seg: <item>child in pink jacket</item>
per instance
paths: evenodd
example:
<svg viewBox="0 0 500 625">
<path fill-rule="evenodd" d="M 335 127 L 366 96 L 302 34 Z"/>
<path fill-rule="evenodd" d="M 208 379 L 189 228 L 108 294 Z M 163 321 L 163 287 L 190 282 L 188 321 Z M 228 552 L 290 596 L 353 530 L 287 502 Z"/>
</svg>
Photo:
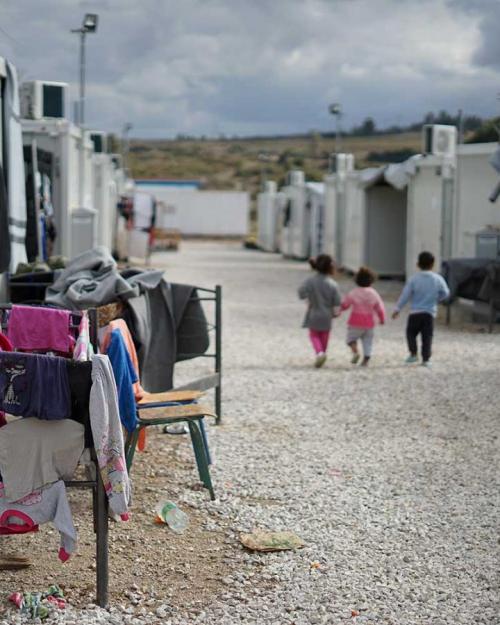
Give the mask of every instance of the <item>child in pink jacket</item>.
<svg viewBox="0 0 500 625">
<path fill-rule="evenodd" d="M 367 366 L 371 357 L 376 316 L 381 324 L 385 324 L 385 310 L 383 301 L 377 291 L 371 286 L 377 277 L 368 267 L 361 267 L 355 275 L 355 281 L 357 285 L 342 301 L 341 310 L 352 309 L 348 322 L 347 343 L 352 351 L 352 363 L 356 365 L 360 358 L 360 354 L 358 350 L 358 340 L 361 340 L 363 348 L 363 357 L 362 366 Z"/>
</svg>

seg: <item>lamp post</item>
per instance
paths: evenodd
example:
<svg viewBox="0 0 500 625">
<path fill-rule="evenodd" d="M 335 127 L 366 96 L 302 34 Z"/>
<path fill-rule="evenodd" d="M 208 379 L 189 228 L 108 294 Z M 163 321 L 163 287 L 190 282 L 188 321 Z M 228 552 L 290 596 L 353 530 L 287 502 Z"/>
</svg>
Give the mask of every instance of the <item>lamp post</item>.
<svg viewBox="0 0 500 625">
<path fill-rule="evenodd" d="M 79 173 L 78 198 L 78 209 L 72 213 L 72 221 L 75 223 L 81 223 L 80 228 L 84 223 L 87 227 L 91 223 L 92 240 L 87 243 L 92 247 L 95 243 L 97 235 L 96 210 L 85 206 L 86 199 L 85 194 L 85 130 L 84 126 L 85 122 L 85 36 L 89 33 L 95 33 L 97 30 L 97 24 L 99 19 L 97 13 L 86 13 L 80 28 L 75 28 L 70 32 L 80 34 L 80 96 L 78 110 L 78 124 L 80 127 L 80 146 L 78 163 Z M 78 237 L 78 245 L 75 239 L 74 252 L 77 250 L 82 251 L 86 248 L 86 244 L 81 242 L 81 237 Z"/>
<path fill-rule="evenodd" d="M 80 28 L 71 30 L 72 33 L 80 34 L 80 86 L 79 99 L 78 122 L 82 129 L 85 122 L 84 108 L 85 104 L 85 72 L 86 68 L 85 63 L 85 38 L 88 33 L 94 33 L 97 31 L 98 19 L 98 15 L 87 13 L 84 18 Z"/>
<path fill-rule="evenodd" d="M 341 148 L 341 136 L 340 119 L 342 115 L 342 111 L 340 103 L 337 102 L 330 105 L 328 110 L 331 115 L 335 116 L 336 123 L 335 128 L 335 153 L 338 154 Z"/>
</svg>

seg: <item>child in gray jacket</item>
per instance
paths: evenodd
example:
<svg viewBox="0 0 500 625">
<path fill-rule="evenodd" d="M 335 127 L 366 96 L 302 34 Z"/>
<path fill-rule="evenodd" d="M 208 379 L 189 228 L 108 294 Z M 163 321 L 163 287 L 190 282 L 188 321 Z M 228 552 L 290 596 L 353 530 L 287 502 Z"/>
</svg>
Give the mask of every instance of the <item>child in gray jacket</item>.
<svg viewBox="0 0 500 625">
<path fill-rule="evenodd" d="M 334 272 L 334 263 L 330 255 L 320 254 L 317 258 L 309 260 L 310 265 L 315 270 L 315 274 L 305 280 L 299 288 L 298 292 L 300 299 L 307 300 L 308 306 L 303 326 L 309 329 L 309 337 L 316 355 L 315 364 L 316 369 L 324 365 L 327 358 L 326 354 L 332 325 L 332 318 L 338 315 L 338 308 L 341 303 L 341 298 L 337 284 L 333 278 Z"/>
</svg>

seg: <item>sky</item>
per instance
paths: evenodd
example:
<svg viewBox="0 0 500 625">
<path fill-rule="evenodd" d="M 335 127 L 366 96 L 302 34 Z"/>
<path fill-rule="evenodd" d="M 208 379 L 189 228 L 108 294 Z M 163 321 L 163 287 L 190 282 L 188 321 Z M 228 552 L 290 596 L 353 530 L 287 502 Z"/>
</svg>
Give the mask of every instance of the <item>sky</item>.
<svg viewBox="0 0 500 625">
<path fill-rule="evenodd" d="M 78 37 L 69 30 L 79 27 L 86 11 L 99 13 L 98 33 L 87 35 L 87 85 L 86 120 L 89 127 L 119 133 L 125 123 L 133 123 L 132 137 L 172 137 L 179 134 L 217 136 L 281 134 L 332 130 L 335 122 L 328 112 L 329 103 L 340 102 L 343 110 L 342 126 L 349 128 L 371 115 L 380 127 L 419 121 L 427 111 L 445 109 L 490 117 L 500 113 L 500 0 L 98 0 L 0 0 L 0 54 L 15 63 L 22 80 L 43 79 L 70 83 L 72 100 L 78 96 Z"/>
</svg>

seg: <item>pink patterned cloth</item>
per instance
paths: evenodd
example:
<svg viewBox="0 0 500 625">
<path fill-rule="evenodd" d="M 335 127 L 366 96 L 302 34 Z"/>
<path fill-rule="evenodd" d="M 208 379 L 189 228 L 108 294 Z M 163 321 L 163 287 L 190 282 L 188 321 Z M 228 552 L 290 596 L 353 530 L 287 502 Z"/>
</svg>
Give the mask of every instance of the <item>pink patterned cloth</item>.
<svg viewBox="0 0 500 625">
<path fill-rule="evenodd" d="M 341 306 L 341 310 L 353 309 L 348 320 L 348 325 L 353 327 L 369 329 L 375 327 L 375 316 L 382 325 L 385 321 L 385 308 L 382 299 L 376 290 L 371 287 L 356 287 L 343 300 Z"/>
<path fill-rule="evenodd" d="M 19 305 L 14 305 L 10 313 L 8 325 L 8 336 L 15 350 L 34 351 L 53 351 L 65 354 L 71 353 L 76 340 L 70 335 L 70 312 L 66 310 L 61 310 L 43 307 L 35 307 Z"/>
</svg>

